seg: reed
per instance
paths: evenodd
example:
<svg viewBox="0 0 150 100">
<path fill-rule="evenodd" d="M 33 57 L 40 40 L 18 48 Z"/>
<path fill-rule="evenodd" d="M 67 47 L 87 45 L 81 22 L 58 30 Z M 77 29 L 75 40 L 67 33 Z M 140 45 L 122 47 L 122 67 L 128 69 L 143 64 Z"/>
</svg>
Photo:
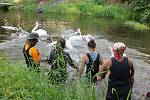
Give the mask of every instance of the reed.
<svg viewBox="0 0 150 100">
<path fill-rule="evenodd" d="M 29 71 L 24 64 L 21 64 L 17 62 L 7 61 L 8 60 L 0 56 L 0 81 L 0 98 L 3 99 L 13 99 L 17 100 L 24 99 L 43 100 L 85 100 L 94 100 L 95 96 L 95 95 L 90 96 L 87 94 L 94 90 L 90 90 L 86 91 L 87 87 L 86 88 L 86 83 L 82 80 L 84 79 L 77 78 L 76 81 L 73 81 L 68 79 L 66 83 L 65 84 L 53 85 L 51 83 L 48 79 L 48 76 L 46 75 L 44 70 L 43 70 L 39 73 L 35 72 L 37 71 L 31 70 Z M 97 98 L 101 98 L 100 96 Z"/>
<path fill-rule="evenodd" d="M 130 19 L 131 21 L 133 14 L 132 16 L 132 12 L 127 5 L 125 8 L 125 5 L 108 5 L 103 3 L 99 4 L 94 3 L 92 0 L 83 0 L 77 1 L 79 0 L 74 0 L 69 2 L 67 1 L 63 2 L 58 5 L 54 6 L 51 7 L 50 4 L 51 3 L 47 4 L 46 4 L 42 6 L 45 10 L 45 13 L 48 14 L 53 14 L 51 13 L 60 14 L 67 14 L 68 16 L 71 15 L 79 15 L 88 16 L 101 17 L 105 17 L 119 19 L 126 20 Z M 24 10 L 31 11 L 35 10 L 37 6 L 35 1 L 33 0 L 24 0 L 22 4 L 24 4 Z"/>
<path fill-rule="evenodd" d="M 53 10 L 53 13 L 63 14 L 74 15 L 92 16 L 97 17 L 106 17 L 110 18 L 119 19 L 125 20 L 132 19 L 132 11 L 128 8 L 118 5 L 99 5 L 89 2 L 81 2 L 79 3 L 65 3 L 60 5 L 55 8 L 50 8 L 55 10 Z"/>
<path fill-rule="evenodd" d="M 131 27 L 136 30 L 142 30 L 140 31 L 146 30 L 150 30 L 149 26 L 144 24 L 139 23 L 134 21 L 127 21 L 126 20 L 125 25 L 127 25 Z"/>
</svg>

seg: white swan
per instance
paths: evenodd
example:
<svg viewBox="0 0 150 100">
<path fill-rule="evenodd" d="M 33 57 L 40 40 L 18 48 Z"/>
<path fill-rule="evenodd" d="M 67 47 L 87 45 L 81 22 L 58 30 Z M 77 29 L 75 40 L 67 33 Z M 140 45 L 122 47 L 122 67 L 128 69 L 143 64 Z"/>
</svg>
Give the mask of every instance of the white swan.
<svg viewBox="0 0 150 100">
<path fill-rule="evenodd" d="M 46 46 L 51 47 L 52 47 L 56 45 L 57 43 L 57 41 L 53 41 L 52 36 L 51 39 L 51 43 L 50 43 Z"/>
<path fill-rule="evenodd" d="M 71 49 L 75 49 L 72 45 L 70 40 L 66 40 L 66 48 Z"/>
<path fill-rule="evenodd" d="M 39 36 L 40 37 L 44 40 L 45 38 L 46 40 L 49 35 L 46 33 L 48 32 L 42 29 L 37 29 L 39 25 L 37 21 L 36 23 L 35 21 L 36 25 L 32 30 L 31 32 L 33 33 L 37 33 Z"/>
<path fill-rule="evenodd" d="M 81 40 L 79 41 L 83 40 L 88 42 L 92 39 L 93 39 L 92 35 L 87 34 L 89 35 L 81 35 L 81 32 L 79 27 L 76 31 L 76 33 L 75 31 L 73 35 L 75 35 L 80 34 L 77 36 L 71 36 L 69 39 L 70 41 L 75 40 Z"/>
<path fill-rule="evenodd" d="M 1 26 L 2 28 L 12 30 L 17 31 L 19 29 L 17 27 L 9 26 Z"/>
<path fill-rule="evenodd" d="M 76 34 L 74 35 L 79 34 L 81 37 L 81 32 L 79 27 L 74 33 L 73 35 Z"/>
<path fill-rule="evenodd" d="M 74 49 L 74 47 L 72 46 L 70 41 L 68 40 L 66 40 L 66 48 L 70 49 Z M 53 41 L 55 42 L 52 42 L 46 46 L 51 47 L 52 47 L 56 45 L 57 43 L 57 41 Z"/>
<path fill-rule="evenodd" d="M 93 40 L 93 36 L 88 34 L 89 35 L 82 35 L 81 38 L 86 41 L 89 42 L 92 38 Z"/>
<path fill-rule="evenodd" d="M 62 33 L 62 37 L 65 38 L 69 38 L 74 35 L 81 34 L 80 29 L 79 27 L 75 32 L 74 30 L 69 28 L 69 29 L 64 30 Z"/>
<path fill-rule="evenodd" d="M 17 37 L 22 38 L 26 37 L 29 33 L 30 32 L 24 31 L 19 25 L 17 29 L 17 27 L 9 26 L 1 26 L 2 28 L 12 30 L 17 32 L 13 34 L 11 34 L 11 37 L 14 37 L 12 38 Z"/>
<path fill-rule="evenodd" d="M 93 39 L 92 35 L 81 35 L 79 36 L 73 36 L 68 39 L 71 41 L 77 40 L 76 41 L 78 40 L 81 41 L 83 41 L 83 40 L 88 42 L 92 39 Z"/>
<path fill-rule="evenodd" d="M 70 41 L 68 40 L 66 40 L 66 48 L 70 49 L 74 49 L 74 47 L 72 46 Z M 52 37 L 51 36 L 51 40 L 52 42 L 46 46 L 51 47 L 52 47 L 56 45 L 57 43 L 57 41 L 53 41 Z"/>
</svg>

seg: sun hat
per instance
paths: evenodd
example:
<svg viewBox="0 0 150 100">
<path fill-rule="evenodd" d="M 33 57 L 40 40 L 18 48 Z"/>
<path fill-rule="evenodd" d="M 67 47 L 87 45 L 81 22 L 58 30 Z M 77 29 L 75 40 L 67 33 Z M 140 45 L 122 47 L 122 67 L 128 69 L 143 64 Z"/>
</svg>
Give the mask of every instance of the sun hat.
<svg viewBox="0 0 150 100">
<path fill-rule="evenodd" d="M 27 35 L 26 39 L 39 39 L 39 35 L 36 33 L 29 33 L 31 34 Z"/>
</svg>

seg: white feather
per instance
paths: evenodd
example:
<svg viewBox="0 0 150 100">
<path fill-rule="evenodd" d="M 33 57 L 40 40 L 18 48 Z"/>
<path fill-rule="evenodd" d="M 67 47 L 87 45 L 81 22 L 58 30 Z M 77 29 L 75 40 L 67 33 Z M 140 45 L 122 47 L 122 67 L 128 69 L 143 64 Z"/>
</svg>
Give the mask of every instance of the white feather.
<svg viewBox="0 0 150 100">
<path fill-rule="evenodd" d="M 40 37 L 44 39 L 46 39 L 48 36 L 47 31 L 46 31 L 42 29 L 37 29 L 39 25 L 37 21 L 36 23 L 35 21 L 36 25 L 32 30 L 32 33 L 37 33 L 39 36 Z"/>
</svg>

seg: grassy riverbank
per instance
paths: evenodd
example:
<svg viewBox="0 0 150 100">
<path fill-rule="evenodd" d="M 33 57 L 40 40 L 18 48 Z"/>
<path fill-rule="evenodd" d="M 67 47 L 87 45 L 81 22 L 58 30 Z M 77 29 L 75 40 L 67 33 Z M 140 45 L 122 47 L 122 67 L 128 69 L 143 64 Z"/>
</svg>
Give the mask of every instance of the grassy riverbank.
<svg viewBox="0 0 150 100">
<path fill-rule="evenodd" d="M 99 18 L 101 17 L 106 18 L 110 18 L 114 19 L 121 20 L 125 21 L 125 24 L 128 25 L 136 30 L 148 30 L 146 29 L 150 27 L 145 28 L 145 25 L 143 28 L 143 24 L 141 24 L 135 21 L 133 21 L 136 17 L 133 11 L 129 5 L 111 4 L 107 4 L 103 2 L 99 3 L 98 4 L 90 1 L 85 0 L 81 0 L 77 2 L 65 2 L 58 4 L 60 5 L 53 6 L 49 6 L 51 5 L 50 2 L 46 4 L 40 5 L 40 7 L 44 8 L 44 14 L 48 15 L 53 14 L 63 15 L 70 16 L 76 15 L 85 16 L 90 16 Z M 24 11 L 29 12 L 35 12 L 35 8 L 36 10 L 39 6 L 32 0 L 28 1 L 24 1 Z M 132 20 L 130 22 L 132 21 L 132 23 L 128 23 L 127 24 L 128 20 Z"/>
<path fill-rule="evenodd" d="M 129 10 L 118 5 L 96 5 L 92 3 L 90 3 L 86 2 L 88 3 L 81 2 L 83 3 L 70 4 L 72 3 L 68 4 L 63 4 L 57 7 L 59 8 L 55 9 L 52 8 L 54 12 L 61 14 L 69 14 L 67 15 L 73 14 L 77 14 L 85 16 L 103 17 L 113 18 L 125 20 L 130 19 L 130 18 L 132 15 L 132 14 Z"/>
<path fill-rule="evenodd" d="M 59 5 L 55 6 L 51 6 L 51 4 L 49 3 L 41 5 L 40 6 L 46 10 L 43 11 L 47 14 L 51 14 L 55 13 L 60 14 L 67 14 L 68 16 L 71 15 L 76 15 L 89 16 L 100 17 L 104 17 L 120 19 L 124 20 L 131 19 L 132 15 L 132 11 L 129 8 L 122 5 L 108 5 L 103 3 L 99 5 L 100 4 L 95 4 L 95 3 L 84 0 L 82 0 L 77 2 L 71 3 L 73 2 L 68 2 L 60 3 Z M 35 1 L 33 0 L 24 0 L 22 4 L 24 5 L 22 9 L 24 9 L 24 11 L 31 11 L 35 12 L 35 9 L 38 8 L 39 5 L 36 5 Z"/>
<path fill-rule="evenodd" d="M 134 21 L 127 21 L 126 20 L 125 25 L 129 26 L 134 29 L 137 30 L 143 31 L 146 30 L 150 30 L 150 27 L 147 25 L 138 23 Z"/>
<path fill-rule="evenodd" d="M 97 3 L 91 0 L 79 0 L 81 1 L 73 0 L 69 1 L 63 2 L 57 5 L 55 5 L 51 2 L 50 1 L 47 3 L 40 5 L 35 2 L 35 0 L 23 0 L 23 1 L 18 4 L 21 5 L 22 5 L 21 8 L 24 12 L 36 12 L 37 7 L 38 8 L 40 8 L 44 9 L 44 14 L 48 15 L 53 14 L 64 15 L 69 16 L 76 15 L 87 16 L 98 17 L 96 18 L 102 17 L 107 18 L 111 18 L 119 20 L 121 20 L 125 21 L 125 24 L 128 25 L 136 30 L 147 30 L 147 28 L 143 28 L 143 24 L 137 23 L 139 22 L 133 21 L 133 20 L 137 18 L 131 6 L 123 4 L 107 4 L 107 3 L 103 1 L 99 3 Z M 129 24 L 128 20 L 131 20 Z M 132 20 L 132 24 L 131 22 Z"/>
<path fill-rule="evenodd" d="M 3 99 L 23 99 L 42 100 L 83 100 L 88 100 L 90 97 L 90 100 L 94 100 L 95 96 L 93 95 L 89 96 L 90 91 L 86 91 L 86 85 L 82 82 L 79 81 L 73 82 L 70 80 L 64 85 L 51 85 L 49 81 L 48 82 L 47 77 L 44 73 L 44 71 L 40 73 L 37 73 L 33 71 L 29 71 L 24 64 L 19 64 L 15 62 L 13 62 L 7 61 L 7 59 L 0 57 L 0 81 L 0 98 Z M 104 95 L 100 95 L 99 98 L 105 97 L 104 96 Z M 105 93 L 100 93 L 103 94 Z"/>
</svg>

